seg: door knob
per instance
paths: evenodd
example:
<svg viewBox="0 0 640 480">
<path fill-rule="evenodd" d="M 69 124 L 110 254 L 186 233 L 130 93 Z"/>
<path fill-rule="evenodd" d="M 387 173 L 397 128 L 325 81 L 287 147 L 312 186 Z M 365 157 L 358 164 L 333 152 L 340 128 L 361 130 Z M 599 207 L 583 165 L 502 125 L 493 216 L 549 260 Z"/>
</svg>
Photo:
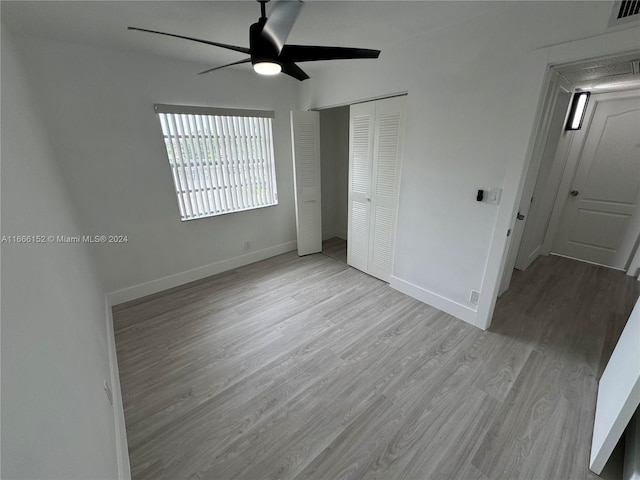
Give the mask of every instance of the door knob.
<svg viewBox="0 0 640 480">
<path fill-rule="evenodd" d="M 575 190 L 572 190 L 570 193 L 571 196 L 574 197 L 578 196 L 579 195 L 579 191 Z"/>
<path fill-rule="evenodd" d="M 524 215 L 519 212 L 518 213 L 516 218 L 519 220 L 523 220 L 525 219 L 525 215 Z"/>
</svg>

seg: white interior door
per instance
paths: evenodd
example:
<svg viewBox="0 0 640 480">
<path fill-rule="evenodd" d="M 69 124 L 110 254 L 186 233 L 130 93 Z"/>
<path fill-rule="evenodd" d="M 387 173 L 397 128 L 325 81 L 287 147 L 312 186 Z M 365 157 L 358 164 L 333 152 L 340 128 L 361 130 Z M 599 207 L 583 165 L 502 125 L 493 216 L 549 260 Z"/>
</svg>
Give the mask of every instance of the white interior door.
<svg viewBox="0 0 640 480">
<path fill-rule="evenodd" d="M 385 281 L 389 281 L 392 273 L 400 171 L 402 154 L 402 138 L 405 100 L 404 96 L 353 105 L 350 109 L 349 188 L 348 235 L 347 246 L 347 263 L 352 266 Z"/>
<path fill-rule="evenodd" d="M 531 235 L 530 230 L 532 222 L 529 214 L 535 210 L 534 197 L 538 200 L 542 195 L 539 191 L 542 179 L 549 165 L 553 160 L 553 152 L 558 142 L 559 132 L 563 131 L 562 124 L 566 115 L 567 104 L 563 104 L 563 95 L 570 97 L 570 84 L 556 72 L 552 70 L 550 73 L 549 84 L 542 108 L 529 165 L 524 182 L 521 198 L 518 208 L 517 216 L 514 221 L 510 237 L 508 241 L 507 254 L 498 295 L 504 293 L 509 287 L 516 262 L 524 250 L 528 248 L 527 244 Z"/>
<path fill-rule="evenodd" d="M 541 254 L 545 254 L 543 247 L 545 236 L 564 170 L 568 151 L 574 132 L 563 130 L 571 98 L 571 86 L 561 84 L 556 97 L 556 104 L 550 126 L 548 140 L 545 144 L 540 167 L 533 192 L 531 197 L 527 196 L 525 200 L 530 203 L 523 230 L 522 239 L 516 258 L 515 269 L 524 270 Z"/>
<path fill-rule="evenodd" d="M 366 272 L 368 268 L 369 248 L 369 222 L 371 206 L 371 183 L 373 160 L 373 146 L 375 115 L 375 102 L 368 102 L 350 106 L 349 159 L 348 223 L 347 248 L 347 263 L 355 268 Z"/>
<path fill-rule="evenodd" d="M 294 171 L 295 205 L 298 255 L 302 256 L 322 251 L 321 195 L 320 146 L 319 113 L 315 112 L 291 111 L 292 143 Z"/>
<path fill-rule="evenodd" d="M 375 121 L 371 190 L 371 208 L 369 240 L 368 273 L 385 281 L 390 281 L 392 272 L 398 197 L 400 171 L 402 154 L 402 138 L 405 96 L 380 100 L 375 102 L 376 113 Z"/>
<path fill-rule="evenodd" d="M 637 92 L 624 98 L 608 95 L 592 95 L 591 100 L 594 104 L 592 120 L 588 128 L 576 172 L 551 252 L 619 269 L 625 269 L 638 237 L 638 205 L 640 189 L 640 96 Z"/>
</svg>

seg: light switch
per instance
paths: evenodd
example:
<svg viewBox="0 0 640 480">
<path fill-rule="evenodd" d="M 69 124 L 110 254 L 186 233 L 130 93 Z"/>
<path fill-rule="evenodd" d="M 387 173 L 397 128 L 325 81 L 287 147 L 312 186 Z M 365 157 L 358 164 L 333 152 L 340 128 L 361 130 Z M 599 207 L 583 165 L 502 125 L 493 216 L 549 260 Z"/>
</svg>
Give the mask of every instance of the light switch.
<svg viewBox="0 0 640 480">
<path fill-rule="evenodd" d="M 485 199 L 486 203 L 491 204 L 499 204 L 502 190 L 501 188 L 491 188 L 486 191 L 486 195 Z"/>
</svg>

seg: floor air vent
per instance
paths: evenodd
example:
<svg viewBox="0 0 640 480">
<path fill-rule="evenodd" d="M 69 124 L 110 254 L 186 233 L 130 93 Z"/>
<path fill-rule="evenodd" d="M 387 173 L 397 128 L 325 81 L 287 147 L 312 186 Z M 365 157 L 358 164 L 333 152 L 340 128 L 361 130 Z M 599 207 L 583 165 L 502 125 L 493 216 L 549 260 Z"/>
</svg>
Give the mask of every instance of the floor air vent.
<svg viewBox="0 0 640 480">
<path fill-rule="evenodd" d="M 616 0 L 614 3 L 609 22 L 609 27 L 613 27 L 619 25 L 640 20 L 640 0 Z"/>
</svg>

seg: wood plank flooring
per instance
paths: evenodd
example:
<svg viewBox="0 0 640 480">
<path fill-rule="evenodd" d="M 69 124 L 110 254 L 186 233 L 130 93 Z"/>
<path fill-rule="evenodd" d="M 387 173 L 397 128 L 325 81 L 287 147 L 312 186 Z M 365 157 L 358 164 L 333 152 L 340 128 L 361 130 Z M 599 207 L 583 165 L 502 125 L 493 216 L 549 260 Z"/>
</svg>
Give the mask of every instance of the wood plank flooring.
<svg viewBox="0 0 640 480">
<path fill-rule="evenodd" d="M 292 252 L 113 308 L 114 324 L 133 479 L 419 479 L 598 479 L 587 469 L 598 380 L 638 295 L 638 283 L 619 272 L 558 257 L 541 257 L 525 272 L 516 272 L 511 288 L 499 301 L 491 329 L 484 332 L 392 289 L 386 284 L 344 264 L 344 242 L 330 241 L 325 253 L 300 258 Z"/>
<path fill-rule="evenodd" d="M 323 241 L 322 246 L 322 253 L 334 259 L 346 264 L 347 262 L 347 257 L 346 240 L 336 237 Z"/>
</svg>

